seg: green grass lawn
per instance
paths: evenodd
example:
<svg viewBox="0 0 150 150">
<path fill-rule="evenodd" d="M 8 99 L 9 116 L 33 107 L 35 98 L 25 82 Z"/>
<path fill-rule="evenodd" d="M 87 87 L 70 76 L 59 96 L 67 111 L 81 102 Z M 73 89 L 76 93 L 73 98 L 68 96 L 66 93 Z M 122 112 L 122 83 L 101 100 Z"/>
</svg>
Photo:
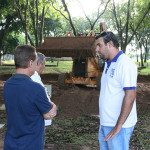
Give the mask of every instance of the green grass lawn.
<svg viewBox="0 0 150 150">
<path fill-rule="evenodd" d="M 144 68 L 140 70 L 139 69 L 139 74 L 142 75 L 150 75 L 150 67 L 146 68 Z"/>
<path fill-rule="evenodd" d="M 11 60 L 7 61 L 2 61 L 2 64 L 5 65 L 14 65 L 14 60 Z"/>
<path fill-rule="evenodd" d="M 60 62 L 54 61 L 53 63 L 51 62 L 46 62 L 46 65 L 53 65 L 50 67 L 51 66 L 46 66 L 46 67 L 43 72 L 44 73 L 55 73 L 68 72 L 72 71 L 72 67 L 73 61 L 58 61 Z"/>
<path fill-rule="evenodd" d="M 44 74 L 49 73 L 55 73 L 68 72 L 72 71 L 72 67 L 73 61 L 56 61 L 52 62 L 48 61 L 47 63 L 46 61 L 46 66 L 43 72 Z M 15 73 L 15 66 L 12 65 L 14 65 L 14 61 L 6 61 L 2 63 L 5 65 L 11 65 L 9 66 L 0 66 L 0 74 L 10 74 Z M 139 75 L 150 75 L 150 59 L 147 63 L 148 63 L 148 66 L 147 68 L 144 68 L 138 71 Z M 138 62 L 134 62 L 137 64 L 138 66 Z M 146 66 L 147 64 L 145 64 L 145 65 Z"/>
<path fill-rule="evenodd" d="M 72 71 L 72 67 L 73 61 L 58 61 L 60 62 L 55 61 L 53 62 L 46 62 L 46 66 L 43 72 L 44 74 L 49 73 L 55 73 L 68 72 Z M 3 64 L 4 65 L 0 66 L 0 74 L 10 74 L 15 73 L 15 69 L 14 62 L 12 61 L 10 62 L 3 62 Z M 5 65 L 11 65 L 9 66 L 3 66 Z"/>
</svg>

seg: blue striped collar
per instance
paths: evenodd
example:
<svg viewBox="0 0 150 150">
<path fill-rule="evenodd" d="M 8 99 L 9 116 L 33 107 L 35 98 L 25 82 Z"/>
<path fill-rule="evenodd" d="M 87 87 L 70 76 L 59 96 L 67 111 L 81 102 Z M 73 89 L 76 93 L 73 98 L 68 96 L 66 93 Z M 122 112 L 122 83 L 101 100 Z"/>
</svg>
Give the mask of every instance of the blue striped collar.
<svg viewBox="0 0 150 150">
<path fill-rule="evenodd" d="M 119 51 L 119 53 L 110 61 L 109 62 L 107 58 L 106 62 L 108 63 L 115 62 L 118 60 L 119 56 L 123 54 L 123 51 Z"/>
<path fill-rule="evenodd" d="M 105 75 L 106 74 L 111 64 L 111 62 L 117 62 L 117 61 L 119 57 L 119 56 L 123 54 L 123 51 L 119 51 L 119 53 L 110 61 L 109 62 L 107 58 L 107 61 L 106 59 L 107 67 L 105 71 Z"/>
</svg>

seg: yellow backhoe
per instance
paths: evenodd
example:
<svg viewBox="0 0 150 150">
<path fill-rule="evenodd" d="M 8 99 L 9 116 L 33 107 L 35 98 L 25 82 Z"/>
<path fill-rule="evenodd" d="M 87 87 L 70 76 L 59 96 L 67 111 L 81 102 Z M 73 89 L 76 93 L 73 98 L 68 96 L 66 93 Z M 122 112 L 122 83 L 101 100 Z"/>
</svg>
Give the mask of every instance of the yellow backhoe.
<svg viewBox="0 0 150 150">
<path fill-rule="evenodd" d="M 75 37 L 71 32 L 69 32 L 63 37 L 46 37 L 43 44 L 37 48 L 37 52 L 38 51 L 42 53 L 47 57 L 58 57 L 56 58 L 65 57 L 72 57 L 73 62 L 72 71 L 68 73 L 63 73 L 59 75 L 58 79 L 58 83 L 59 87 L 65 89 L 71 84 L 90 85 L 95 85 L 99 90 L 100 86 L 101 73 L 103 70 L 103 65 L 102 60 L 96 57 L 95 44 L 95 34 L 92 30 L 87 36 L 80 35 Z M 105 23 L 101 23 L 100 26 L 100 32 L 106 29 Z"/>
</svg>

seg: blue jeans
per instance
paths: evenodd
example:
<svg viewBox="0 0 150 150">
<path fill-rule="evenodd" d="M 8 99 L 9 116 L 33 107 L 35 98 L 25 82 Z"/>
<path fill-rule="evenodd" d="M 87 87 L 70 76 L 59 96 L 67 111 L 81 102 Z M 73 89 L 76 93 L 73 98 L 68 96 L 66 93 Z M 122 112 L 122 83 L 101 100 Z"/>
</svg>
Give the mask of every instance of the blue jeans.
<svg viewBox="0 0 150 150">
<path fill-rule="evenodd" d="M 135 126 L 128 128 L 122 128 L 118 134 L 116 135 L 115 136 L 112 140 L 110 138 L 109 140 L 105 142 L 104 140 L 105 138 L 108 134 L 113 128 L 113 127 L 104 126 L 100 126 L 99 134 L 98 139 L 99 137 L 100 150 L 129 150 L 129 144 L 130 138 L 132 134 L 134 127 Z"/>
</svg>

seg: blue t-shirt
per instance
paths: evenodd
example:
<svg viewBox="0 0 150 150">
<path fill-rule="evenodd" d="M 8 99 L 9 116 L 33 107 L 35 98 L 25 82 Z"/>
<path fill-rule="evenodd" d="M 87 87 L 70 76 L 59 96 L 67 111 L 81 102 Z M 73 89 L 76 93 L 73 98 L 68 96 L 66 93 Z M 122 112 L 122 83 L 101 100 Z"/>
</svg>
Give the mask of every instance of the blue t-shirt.
<svg viewBox="0 0 150 150">
<path fill-rule="evenodd" d="M 24 74 L 13 74 L 11 78 L 7 80 L 4 86 L 3 92 L 6 109 L 7 117 L 7 130 L 5 135 L 4 146 L 4 150 L 43 150 L 44 148 L 44 121 L 43 114 L 48 113 L 51 108 L 51 104 L 50 104 L 46 95 L 44 87 L 43 87 L 39 84 L 31 80 L 31 78 Z"/>
</svg>

